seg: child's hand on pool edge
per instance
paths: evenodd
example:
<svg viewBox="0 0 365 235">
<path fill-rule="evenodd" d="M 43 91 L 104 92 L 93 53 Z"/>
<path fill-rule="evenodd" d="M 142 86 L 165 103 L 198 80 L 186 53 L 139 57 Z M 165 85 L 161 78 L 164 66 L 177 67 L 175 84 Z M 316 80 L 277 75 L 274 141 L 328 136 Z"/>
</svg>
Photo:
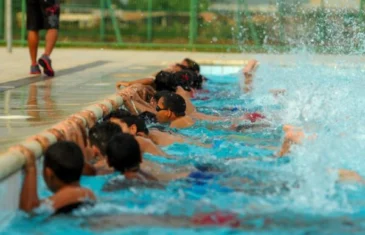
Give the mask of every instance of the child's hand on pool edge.
<svg viewBox="0 0 365 235">
<path fill-rule="evenodd" d="M 117 82 L 116 84 L 116 88 L 119 89 L 123 86 L 123 87 L 127 87 L 131 85 L 130 84 L 129 82 Z"/>
<path fill-rule="evenodd" d="M 44 153 L 46 150 L 50 145 L 51 144 L 49 140 L 45 136 L 39 135 L 35 135 L 37 136 L 33 136 L 26 140 L 29 141 L 35 141 L 39 143 L 40 146 L 41 144 L 42 150 Z"/>
<path fill-rule="evenodd" d="M 25 156 L 26 160 L 24 167 L 26 170 L 30 168 L 35 168 L 36 163 L 36 159 L 35 155 L 32 151 L 25 147 L 21 145 L 17 145 L 15 146 L 10 148 L 9 150 L 11 151 L 15 151 L 19 152 Z"/>
</svg>

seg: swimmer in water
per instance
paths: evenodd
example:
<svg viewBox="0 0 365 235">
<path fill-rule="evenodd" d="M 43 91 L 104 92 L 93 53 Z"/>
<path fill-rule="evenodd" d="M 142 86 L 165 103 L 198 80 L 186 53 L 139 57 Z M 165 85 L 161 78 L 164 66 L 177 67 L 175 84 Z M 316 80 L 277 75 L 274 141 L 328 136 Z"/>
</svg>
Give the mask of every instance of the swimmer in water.
<svg viewBox="0 0 365 235">
<path fill-rule="evenodd" d="M 104 122 L 96 125 L 89 130 L 89 145 L 92 150 L 93 154 L 96 158 L 96 163 L 92 166 L 96 169 L 97 175 L 101 175 L 113 173 L 115 172 L 115 169 L 109 166 L 107 160 L 107 151 L 106 153 L 107 146 L 110 141 L 115 135 L 120 134 L 122 130 L 119 125 L 109 122 Z M 163 169 L 162 165 L 143 159 L 141 164 L 141 168 L 145 171 L 155 175 L 159 180 L 166 181 L 177 179 L 185 177 L 189 173 L 184 173 L 186 170 L 186 168 L 182 169 L 175 169 L 174 173 L 167 172 Z"/>
<path fill-rule="evenodd" d="M 140 166 L 142 162 L 142 153 L 139 145 L 135 138 L 129 134 L 121 133 L 116 135 L 112 138 L 108 144 L 106 151 L 108 165 L 113 168 L 124 176 L 124 180 L 117 178 L 110 181 L 104 186 L 103 191 L 112 191 L 138 185 L 141 186 L 149 186 L 149 184 L 154 184 L 155 186 L 159 186 L 158 181 L 156 177 L 142 170 Z"/>
<path fill-rule="evenodd" d="M 200 65 L 196 62 L 188 58 L 185 58 L 179 63 L 174 64 L 163 70 L 150 77 L 128 82 L 122 81 L 124 82 L 116 82 L 116 86 L 118 90 L 121 86 L 127 87 L 131 86 L 135 84 L 139 84 L 153 86 L 157 91 L 162 90 L 166 90 L 166 88 L 160 87 L 159 84 L 161 85 L 159 79 L 162 78 L 162 84 L 166 82 L 166 79 L 170 79 L 172 74 L 183 71 L 187 71 L 196 74 L 196 78 L 193 83 L 193 89 L 201 90 L 204 82 L 209 80 L 200 74 Z"/>
<path fill-rule="evenodd" d="M 33 153 L 24 147 L 20 146 L 15 147 L 15 150 L 22 152 L 26 156 L 25 175 L 20 197 L 19 208 L 24 211 L 30 213 L 35 209 L 43 205 L 51 208 L 54 212 L 54 214 L 60 214 L 72 212 L 73 210 L 93 203 L 97 199 L 91 190 L 84 188 L 80 185 L 80 180 L 84 164 L 84 158 L 81 149 L 75 143 L 63 141 L 54 144 L 48 147 L 44 155 L 44 165 L 43 174 L 44 180 L 49 189 L 53 192 L 52 196 L 44 200 L 40 200 L 37 191 L 37 178 L 36 159 Z"/>
<path fill-rule="evenodd" d="M 259 66 L 259 62 L 257 60 L 253 59 L 251 60 L 249 60 L 247 64 L 243 70 L 244 80 L 244 85 L 243 89 L 244 93 L 249 93 L 252 91 L 253 87 L 253 82 L 254 74 Z M 271 89 L 268 91 L 274 95 L 274 97 L 277 97 L 286 93 L 286 90 L 284 89 Z"/>
<path fill-rule="evenodd" d="M 187 116 L 185 112 L 186 110 L 186 104 L 183 98 L 179 95 L 171 92 L 172 93 L 166 93 L 161 96 L 157 103 L 156 109 L 157 113 L 156 116 L 159 123 L 169 123 L 170 128 L 178 128 L 178 129 L 191 127 L 195 124 L 194 120 L 189 116 Z"/>
<path fill-rule="evenodd" d="M 110 122 L 114 123 L 120 126 L 123 132 L 126 133 L 132 134 L 136 139 L 140 146 L 142 153 L 149 153 L 155 155 L 167 157 L 168 155 L 149 139 L 145 137 L 149 134 L 147 127 L 145 125 L 144 121 L 135 116 L 129 115 L 125 115 L 121 113 L 117 112 L 112 112 L 108 117 Z"/>
<path fill-rule="evenodd" d="M 285 125 L 283 126 L 283 130 L 285 133 L 284 140 L 280 150 L 277 154 L 276 156 L 280 158 L 285 156 L 290 152 L 292 145 L 299 144 L 301 144 L 303 140 L 307 139 L 308 140 L 315 140 L 317 136 L 313 135 L 309 136 L 305 134 L 302 128 L 294 126 L 289 125 Z M 341 182 L 356 182 L 360 183 L 365 184 L 365 179 L 358 173 L 354 171 L 346 169 L 328 169 L 329 172 L 336 172 L 338 175 L 338 181 Z"/>
<path fill-rule="evenodd" d="M 123 125 L 125 133 L 131 133 L 131 131 L 133 135 L 139 136 L 150 139 L 154 144 L 161 146 L 167 146 L 176 143 L 190 142 L 185 137 L 171 132 L 164 132 L 157 129 L 148 129 L 146 126 L 146 118 L 150 122 L 157 122 L 156 115 L 152 113 L 145 112 L 138 116 L 131 115 L 128 111 L 121 110 L 114 111 L 104 118 L 104 121 L 108 121 L 112 117 L 122 119 L 126 117 L 129 124 Z M 127 127 L 133 127 L 131 129 Z M 134 128 L 136 126 L 137 130 Z M 131 124 L 135 124 L 134 126 Z"/>
<path fill-rule="evenodd" d="M 133 109 L 136 109 L 140 112 L 146 112 L 144 111 L 154 112 L 153 110 L 151 111 L 151 107 L 155 106 L 161 94 L 159 94 L 167 91 L 174 92 L 179 95 L 185 100 L 186 108 L 185 113 L 193 118 L 197 120 L 209 121 L 213 122 L 220 121 L 243 121 L 247 120 L 253 123 L 260 120 L 265 118 L 265 116 L 257 112 L 253 113 L 246 113 L 240 118 L 233 118 L 225 117 L 203 114 L 205 113 L 198 112 L 191 100 L 192 97 L 194 97 L 194 89 L 193 85 L 196 76 L 192 73 L 188 71 L 181 71 L 174 74 L 171 74 L 167 72 L 160 72 L 156 77 L 155 82 L 155 88 L 157 92 L 153 97 L 153 99 L 147 101 L 150 103 L 148 104 L 144 101 L 140 102 L 138 97 L 129 98 L 123 97 L 127 104 L 135 102 L 136 106 L 135 104 L 131 109 L 130 105 L 127 105 L 128 110 L 132 112 L 137 112 Z M 134 101 L 137 99 L 137 103 Z"/>
<path fill-rule="evenodd" d="M 109 167 L 107 163 L 106 150 L 107 145 L 113 136 L 122 132 L 122 131 L 119 125 L 109 122 L 104 122 L 99 124 L 94 125 L 89 131 L 88 145 L 89 145 L 95 158 L 95 162 L 93 166 L 96 170 L 96 174 L 99 175 L 109 174 L 114 172 L 114 169 Z"/>
</svg>

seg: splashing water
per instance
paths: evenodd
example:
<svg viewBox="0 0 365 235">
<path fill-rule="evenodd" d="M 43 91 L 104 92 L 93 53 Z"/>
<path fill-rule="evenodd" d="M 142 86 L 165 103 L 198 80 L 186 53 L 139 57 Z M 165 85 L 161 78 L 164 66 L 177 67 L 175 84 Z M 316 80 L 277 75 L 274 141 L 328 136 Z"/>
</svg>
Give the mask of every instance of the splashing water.
<svg viewBox="0 0 365 235">
<path fill-rule="evenodd" d="M 361 172 L 365 165 L 362 160 L 364 156 L 365 148 L 363 144 L 365 133 L 364 107 L 365 95 L 363 91 L 365 81 L 361 78 L 365 70 L 360 63 L 347 63 L 339 61 L 329 64 L 325 60 L 320 64 L 313 64 L 313 59 L 310 55 L 300 56 L 296 55 L 295 66 L 283 67 L 274 66 L 269 64 L 262 64 L 254 81 L 254 97 L 260 97 L 256 100 L 256 104 L 268 107 L 273 104 L 279 105 L 283 108 L 279 111 L 280 123 L 294 125 L 302 128 L 307 137 L 311 136 L 314 138 L 304 140 L 302 144 L 293 147 L 291 154 L 291 163 L 284 168 L 294 173 L 304 180 L 300 188 L 292 190 L 290 207 L 296 207 L 300 210 L 310 208 L 313 212 L 326 213 L 356 211 L 356 205 L 350 205 L 347 200 L 345 191 L 336 190 L 337 173 L 333 169 L 345 168 Z M 285 95 L 274 98 L 266 93 L 271 89 L 286 89 Z"/>
</svg>

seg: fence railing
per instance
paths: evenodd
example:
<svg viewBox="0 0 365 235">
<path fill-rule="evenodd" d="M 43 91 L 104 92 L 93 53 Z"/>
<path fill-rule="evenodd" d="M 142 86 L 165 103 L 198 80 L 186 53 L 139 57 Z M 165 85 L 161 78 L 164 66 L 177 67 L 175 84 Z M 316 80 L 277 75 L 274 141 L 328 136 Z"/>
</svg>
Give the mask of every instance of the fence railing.
<svg viewBox="0 0 365 235">
<path fill-rule="evenodd" d="M 364 20 L 365 0 L 350 1 L 346 0 L 183 0 L 61 0 L 61 27 L 59 45 L 73 46 L 108 47 L 129 47 L 185 49 L 243 51 L 252 51 L 283 50 L 302 47 L 327 52 L 363 52 L 365 45 L 365 24 Z M 13 1 L 13 27 L 14 43 L 26 46 L 26 0 Z M 0 0 L 0 42 L 4 40 L 4 0 Z"/>
</svg>

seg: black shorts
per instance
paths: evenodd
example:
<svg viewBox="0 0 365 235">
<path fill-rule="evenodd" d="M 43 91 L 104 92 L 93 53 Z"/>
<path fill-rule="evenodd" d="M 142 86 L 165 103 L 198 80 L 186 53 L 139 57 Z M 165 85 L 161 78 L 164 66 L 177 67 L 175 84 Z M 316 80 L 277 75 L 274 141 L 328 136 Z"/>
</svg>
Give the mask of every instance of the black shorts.
<svg viewBox="0 0 365 235">
<path fill-rule="evenodd" d="M 27 29 L 30 30 L 36 31 L 44 29 L 48 30 L 49 29 L 59 29 L 60 17 L 60 7 L 59 0 L 27 0 Z"/>
</svg>

